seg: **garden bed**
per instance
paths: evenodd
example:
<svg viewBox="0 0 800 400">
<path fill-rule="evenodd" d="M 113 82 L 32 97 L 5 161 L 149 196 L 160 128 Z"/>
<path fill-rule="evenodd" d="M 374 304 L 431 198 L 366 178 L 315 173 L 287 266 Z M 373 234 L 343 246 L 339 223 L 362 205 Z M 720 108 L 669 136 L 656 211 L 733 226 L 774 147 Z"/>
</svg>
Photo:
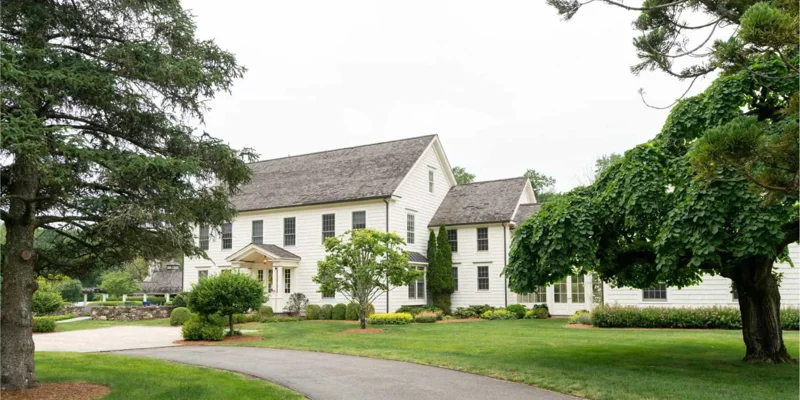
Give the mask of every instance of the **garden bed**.
<svg viewBox="0 0 800 400">
<path fill-rule="evenodd" d="M 4 391 L 2 397 L 4 400 L 88 400 L 101 398 L 109 394 L 111 390 L 108 386 L 81 382 L 79 383 L 45 383 L 36 388 L 22 392 Z"/>
</svg>

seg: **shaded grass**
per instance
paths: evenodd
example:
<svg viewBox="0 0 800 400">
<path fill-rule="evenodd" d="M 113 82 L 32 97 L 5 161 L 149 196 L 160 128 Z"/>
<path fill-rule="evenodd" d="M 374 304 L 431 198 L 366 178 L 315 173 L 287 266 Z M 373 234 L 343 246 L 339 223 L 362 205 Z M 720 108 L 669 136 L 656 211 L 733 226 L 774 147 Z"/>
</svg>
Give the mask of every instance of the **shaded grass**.
<svg viewBox="0 0 800 400">
<path fill-rule="evenodd" d="M 109 386 L 112 392 L 103 400 L 127 399 L 152 400 L 191 399 L 195 400 L 240 399 L 304 399 L 299 393 L 264 381 L 229 372 L 144 358 L 116 355 L 65 353 L 45 353 L 35 353 L 36 370 L 38 379 L 42 382 L 87 382 Z"/>
<path fill-rule="evenodd" d="M 169 317 L 165 319 L 157 319 L 125 322 L 117 321 L 84 320 L 80 321 L 56 324 L 56 332 L 62 332 L 78 330 L 93 329 L 103 328 L 115 326 L 129 326 L 133 325 L 138 326 L 170 326 L 169 321 Z"/>
<path fill-rule="evenodd" d="M 482 323 L 419 324 L 401 326 L 384 326 L 386 333 L 369 335 L 348 335 L 340 332 L 352 327 L 328 322 L 247 325 L 249 329 L 257 329 L 264 340 L 229 345 L 312 350 L 399 360 L 446 367 L 534 385 L 538 387 L 596 399 L 777 399 L 798 398 L 799 365 L 752 365 L 741 362 L 745 350 L 740 331 L 704 330 L 655 330 L 577 329 L 565 328 L 566 319 L 539 320 L 493 321 Z M 787 331 L 784 335 L 787 347 L 794 357 L 798 357 L 798 331 Z"/>
</svg>

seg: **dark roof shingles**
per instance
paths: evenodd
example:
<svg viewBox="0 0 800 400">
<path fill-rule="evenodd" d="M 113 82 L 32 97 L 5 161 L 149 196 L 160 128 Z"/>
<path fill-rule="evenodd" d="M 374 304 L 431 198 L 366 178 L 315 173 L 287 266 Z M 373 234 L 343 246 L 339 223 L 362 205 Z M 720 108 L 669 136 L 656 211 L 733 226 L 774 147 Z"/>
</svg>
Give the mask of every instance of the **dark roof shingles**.
<svg viewBox="0 0 800 400">
<path fill-rule="evenodd" d="M 152 276 L 147 280 L 141 283 L 142 292 L 149 294 L 163 294 L 167 293 L 174 294 L 182 292 L 183 285 L 182 282 L 183 280 L 182 271 L 178 269 L 161 269 L 153 272 Z"/>
<path fill-rule="evenodd" d="M 428 262 L 426 256 L 418 252 L 410 251 L 408 253 L 408 261 L 414 263 L 423 263 L 427 264 Z"/>
<path fill-rule="evenodd" d="M 539 211 L 542 205 L 538 203 L 527 203 L 525 204 L 520 204 L 518 210 L 514 216 L 513 220 L 518 226 L 525 222 L 529 217 Z"/>
<path fill-rule="evenodd" d="M 231 200 L 235 208 L 240 211 L 275 208 L 346 201 L 390 196 L 435 137 L 435 135 L 419 137 L 309 154 L 262 161 L 250 164 L 253 173 L 251 183 L 242 186 L 240 191 Z"/>
<path fill-rule="evenodd" d="M 254 244 L 257 246 L 281 258 L 297 259 L 301 259 L 301 257 L 279 246 L 272 244 Z"/>
<path fill-rule="evenodd" d="M 511 221 L 518 202 L 526 183 L 526 177 L 515 178 L 458 185 L 452 187 L 429 223 L 429 227 L 444 225 L 462 225 Z"/>
</svg>

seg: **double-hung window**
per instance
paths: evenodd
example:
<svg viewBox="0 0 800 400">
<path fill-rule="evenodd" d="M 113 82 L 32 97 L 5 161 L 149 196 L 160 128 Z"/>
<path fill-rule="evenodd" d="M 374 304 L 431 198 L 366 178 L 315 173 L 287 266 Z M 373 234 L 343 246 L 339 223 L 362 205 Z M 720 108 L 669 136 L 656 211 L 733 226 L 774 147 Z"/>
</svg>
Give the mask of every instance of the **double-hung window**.
<svg viewBox="0 0 800 400">
<path fill-rule="evenodd" d="M 415 240 L 415 215 L 413 214 L 407 214 L 407 244 L 414 244 Z"/>
<path fill-rule="evenodd" d="M 477 266 L 477 270 L 478 290 L 489 290 L 489 266 Z"/>
<path fill-rule="evenodd" d="M 257 269 L 257 280 L 258 282 L 263 283 L 264 279 L 264 271 L 263 269 L 259 269 L 258 271 Z"/>
<path fill-rule="evenodd" d="M 448 240 L 451 248 L 451 252 L 456 253 L 458 250 L 458 239 L 457 230 L 455 229 L 449 229 L 447 230 Z"/>
<path fill-rule="evenodd" d="M 198 281 L 201 281 L 207 278 L 208 276 L 208 270 L 201 270 L 199 271 L 198 272 Z"/>
<path fill-rule="evenodd" d="M 488 251 L 489 247 L 488 228 L 477 228 L 477 251 Z"/>
<path fill-rule="evenodd" d="M 433 193 L 434 191 L 434 172 L 433 170 L 429 170 L 428 179 L 429 177 L 429 183 L 428 188 L 430 193 Z"/>
<path fill-rule="evenodd" d="M 324 243 L 326 238 L 335 237 L 335 214 L 322 214 L 322 242 Z"/>
<path fill-rule="evenodd" d="M 452 267 L 453 278 L 454 282 L 454 290 L 457 291 L 458 291 L 459 284 L 458 273 L 458 267 Z"/>
<path fill-rule="evenodd" d="M 223 250 L 232 248 L 232 223 L 226 223 L 222 225 L 222 248 Z"/>
<path fill-rule="evenodd" d="M 296 243 L 296 221 L 295 217 L 288 217 L 284 219 L 284 238 L 283 242 L 284 246 L 294 246 Z"/>
<path fill-rule="evenodd" d="M 667 300 L 667 289 L 665 284 L 659 284 L 653 288 L 643 289 L 643 300 L 648 301 L 663 301 Z"/>
<path fill-rule="evenodd" d="M 199 229 L 199 245 L 200 249 L 205 251 L 210 249 L 209 248 L 209 227 L 207 226 L 200 226 Z"/>
<path fill-rule="evenodd" d="M 517 302 L 520 303 L 535 303 L 533 304 L 542 303 L 546 303 L 546 288 L 543 286 L 537 286 L 536 290 L 532 293 L 527 294 L 523 295 L 517 295 Z"/>
<path fill-rule="evenodd" d="M 425 299 L 425 267 L 416 267 L 418 271 L 422 271 L 415 282 L 411 282 L 408 288 L 408 299 Z"/>
<path fill-rule="evenodd" d="M 366 228 L 366 211 L 356 211 L 352 213 L 352 229 L 362 229 Z"/>
<path fill-rule="evenodd" d="M 252 223 L 252 228 L 251 243 L 258 244 L 263 244 L 263 220 L 253 220 Z"/>
</svg>

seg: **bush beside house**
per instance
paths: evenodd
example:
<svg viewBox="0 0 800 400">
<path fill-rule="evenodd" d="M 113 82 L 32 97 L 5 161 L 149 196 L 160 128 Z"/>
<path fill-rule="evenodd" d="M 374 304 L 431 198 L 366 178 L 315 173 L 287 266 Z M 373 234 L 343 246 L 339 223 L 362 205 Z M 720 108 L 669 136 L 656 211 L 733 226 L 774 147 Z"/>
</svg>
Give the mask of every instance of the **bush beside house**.
<svg viewBox="0 0 800 400">
<path fill-rule="evenodd" d="M 412 315 L 408 313 L 387 313 L 383 314 L 375 314 L 367 318 L 367 323 L 371 325 L 403 325 L 410 324 L 414 319 Z"/>
<path fill-rule="evenodd" d="M 594 326 L 606 328 L 680 328 L 703 329 L 742 329 L 741 312 L 737 308 L 729 307 L 705 307 L 691 308 L 657 307 L 642 308 L 625 306 L 606 306 L 595 308 L 591 314 L 591 321 Z M 796 308 L 785 308 L 780 310 L 781 316 L 781 327 L 786 330 L 797 329 L 800 324 L 800 311 Z"/>
</svg>

